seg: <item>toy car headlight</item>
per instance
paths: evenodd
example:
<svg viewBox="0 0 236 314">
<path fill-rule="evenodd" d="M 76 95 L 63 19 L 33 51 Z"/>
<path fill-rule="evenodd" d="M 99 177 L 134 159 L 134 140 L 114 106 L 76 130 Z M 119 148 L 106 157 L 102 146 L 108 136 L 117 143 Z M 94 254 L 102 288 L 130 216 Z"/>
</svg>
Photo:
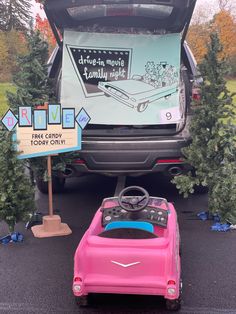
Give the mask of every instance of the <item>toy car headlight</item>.
<svg viewBox="0 0 236 314">
<path fill-rule="evenodd" d="M 82 279 L 80 277 L 76 277 L 74 280 L 73 286 L 73 290 L 76 294 L 77 293 L 81 292 L 82 288 Z"/>
<path fill-rule="evenodd" d="M 169 295 L 175 295 L 176 293 L 176 289 L 172 287 L 173 288 L 168 288 L 167 291 Z"/>
<path fill-rule="evenodd" d="M 75 292 L 79 292 L 83 289 L 82 288 L 81 284 L 77 283 L 76 282 L 73 286 L 73 291 Z"/>
</svg>

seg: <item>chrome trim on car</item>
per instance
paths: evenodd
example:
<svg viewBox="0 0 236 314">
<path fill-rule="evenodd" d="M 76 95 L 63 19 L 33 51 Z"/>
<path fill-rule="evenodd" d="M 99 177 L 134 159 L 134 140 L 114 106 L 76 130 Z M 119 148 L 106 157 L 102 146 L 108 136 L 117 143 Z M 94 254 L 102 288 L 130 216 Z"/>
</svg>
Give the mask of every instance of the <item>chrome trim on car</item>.
<svg viewBox="0 0 236 314">
<path fill-rule="evenodd" d="M 177 140 L 144 140 L 136 141 L 138 140 L 126 141 L 122 141 L 124 140 L 118 141 L 108 141 L 90 140 L 92 141 L 86 140 L 82 140 L 82 144 L 121 144 L 125 143 L 129 144 L 136 143 L 134 144 L 140 143 L 138 144 L 149 143 L 173 143 L 182 142 L 186 142 L 186 140 L 184 139 L 179 139 Z"/>
<path fill-rule="evenodd" d="M 140 262 L 135 262 L 127 264 L 120 263 L 115 261 L 111 261 L 111 263 L 113 263 L 117 265 L 121 266 L 125 268 L 136 265 L 142 263 Z"/>
</svg>

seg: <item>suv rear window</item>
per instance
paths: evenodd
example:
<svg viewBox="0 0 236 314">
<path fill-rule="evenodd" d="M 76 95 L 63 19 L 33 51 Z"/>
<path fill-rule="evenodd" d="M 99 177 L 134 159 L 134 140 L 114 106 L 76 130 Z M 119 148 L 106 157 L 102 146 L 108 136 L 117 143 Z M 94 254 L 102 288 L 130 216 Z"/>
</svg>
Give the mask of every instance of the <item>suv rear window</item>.
<svg viewBox="0 0 236 314">
<path fill-rule="evenodd" d="M 45 0 L 44 8 L 50 22 L 51 26 L 61 30 L 72 28 L 72 29 L 82 25 L 87 25 L 98 24 L 101 28 L 102 26 L 145 27 L 152 30 L 160 29 L 172 33 L 176 32 L 180 33 L 188 26 L 196 1 L 197 0 L 112 0 Z"/>
<path fill-rule="evenodd" d="M 111 4 L 105 5 L 104 3 L 99 5 L 87 5 L 76 7 L 68 8 L 67 11 L 70 16 L 74 19 L 78 21 L 82 21 L 84 20 L 97 18 L 111 16 L 133 16 L 146 17 L 158 19 L 164 19 L 170 16 L 173 10 L 172 6 L 161 5 L 145 4 Z"/>
</svg>

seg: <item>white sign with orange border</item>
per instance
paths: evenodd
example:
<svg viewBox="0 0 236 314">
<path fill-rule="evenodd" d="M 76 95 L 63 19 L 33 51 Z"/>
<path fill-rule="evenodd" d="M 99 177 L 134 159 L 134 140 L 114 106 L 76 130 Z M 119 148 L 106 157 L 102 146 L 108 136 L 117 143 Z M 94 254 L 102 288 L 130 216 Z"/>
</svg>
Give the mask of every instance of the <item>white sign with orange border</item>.
<svg viewBox="0 0 236 314">
<path fill-rule="evenodd" d="M 76 124 L 74 129 L 63 129 L 61 125 L 48 125 L 47 130 L 34 130 L 33 127 L 27 128 L 17 127 L 16 137 L 17 143 L 18 141 L 17 148 L 20 154 L 18 158 L 20 159 L 37 157 L 42 156 L 73 151 L 81 149 L 81 128 Z"/>
</svg>

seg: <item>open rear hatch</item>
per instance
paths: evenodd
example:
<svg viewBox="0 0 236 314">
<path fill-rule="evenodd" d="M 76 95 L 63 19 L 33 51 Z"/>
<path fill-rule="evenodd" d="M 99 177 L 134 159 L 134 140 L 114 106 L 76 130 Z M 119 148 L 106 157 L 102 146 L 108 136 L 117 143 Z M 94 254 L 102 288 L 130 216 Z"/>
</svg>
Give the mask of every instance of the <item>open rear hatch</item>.
<svg viewBox="0 0 236 314">
<path fill-rule="evenodd" d="M 99 23 L 100 25 L 115 26 L 143 26 L 151 28 L 164 30 L 167 32 L 178 33 L 182 32 L 184 40 L 193 12 L 197 0 L 148 0 L 144 1 L 138 0 L 46 0 L 44 6 L 45 11 L 55 35 L 59 39 L 58 33 L 57 29 L 62 31 L 66 28 L 75 28 L 81 25 L 86 25 Z"/>
<path fill-rule="evenodd" d="M 86 130 L 86 135 L 97 135 L 126 136 L 161 135 L 175 134 L 185 122 L 186 104 L 181 105 L 180 100 L 185 101 L 185 96 L 181 97 L 181 79 L 184 86 L 184 79 L 181 73 L 181 65 L 183 69 L 183 60 L 180 60 L 180 53 L 187 31 L 195 5 L 197 0 L 152 0 L 146 1 L 130 0 L 46 0 L 44 4 L 45 11 L 59 46 L 63 49 L 61 101 L 63 106 L 72 107 L 84 107 L 92 118 Z M 163 115 L 164 101 L 171 110 L 164 112 L 165 120 L 161 118 L 155 122 L 154 116 Z M 165 81 L 160 82 L 152 77 L 162 72 L 166 73 Z M 140 86 L 140 93 L 132 94 L 132 88 L 135 84 Z M 171 120 L 176 111 L 178 105 L 178 118 Z M 148 47 L 152 53 L 148 52 L 145 60 L 142 60 Z M 103 54 L 110 54 L 112 58 L 106 59 Z M 74 71 L 75 75 L 68 80 L 68 76 Z M 141 67 L 136 60 L 141 60 L 143 63 Z M 172 78 L 166 83 L 167 75 Z M 75 98 L 80 94 L 84 95 L 79 99 Z M 164 56 L 172 53 L 169 59 Z M 163 45 L 162 51 L 157 47 Z M 76 91 L 74 98 L 70 95 Z M 146 108 L 151 108 L 149 114 Z M 156 58 L 157 54 L 163 57 Z M 92 110 L 96 107 L 98 112 Z M 101 57 L 95 57 L 101 53 Z M 182 86 L 184 93 L 186 88 Z M 154 108 L 160 111 L 155 112 Z M 108 73 L 108 77 L 103 73 Z"/>
</svg>

